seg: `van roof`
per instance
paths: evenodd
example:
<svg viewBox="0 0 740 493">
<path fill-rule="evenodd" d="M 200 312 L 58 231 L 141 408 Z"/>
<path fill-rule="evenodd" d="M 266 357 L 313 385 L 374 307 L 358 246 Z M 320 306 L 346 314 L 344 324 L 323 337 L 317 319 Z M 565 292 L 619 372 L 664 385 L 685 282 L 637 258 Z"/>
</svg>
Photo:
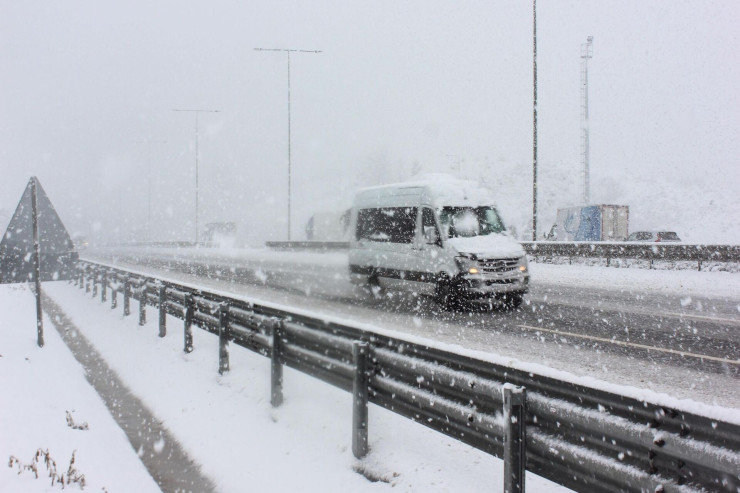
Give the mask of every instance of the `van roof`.
<svg viewBox="0 0 740 493">
<path fill-rule="evenodd" d="M 411 196 L 419 196 L 419 203 L 427 203 L 436 207 L 451 206 L 475 206 L 494 205 L 493 193 L 482 184 L 471 180 L 463 180 L 448 174 L 437 173 L 424 175 L 411 181 L 393 184 L 365 188 L 358 191 L 355 198 L 355 205 L 358 206 L 391 202 L 397 204 Z"/>
</svg>

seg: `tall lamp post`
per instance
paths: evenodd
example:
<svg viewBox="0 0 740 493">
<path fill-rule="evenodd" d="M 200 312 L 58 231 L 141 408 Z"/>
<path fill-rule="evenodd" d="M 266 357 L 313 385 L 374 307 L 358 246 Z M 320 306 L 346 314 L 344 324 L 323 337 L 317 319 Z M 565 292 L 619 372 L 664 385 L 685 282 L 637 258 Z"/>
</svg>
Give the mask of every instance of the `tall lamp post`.
<svg viewBox="0 0 740 493">
<path fill-rule="evenodd" d="M 537 150 L 537 62 L 537 47 L 536 24 L 536 0 L 533 0 L 533 220 L 532 241 L 537 241 Z"/>
<path fill-rule="evenodd" d="M 151 242 L 151 212 L 152 190 L 151 158 L 151 144 L 163 144 L 168 141 L 162 140 L 143 140 L 136 142 L 147 144 L 147 168 L 148 190 L 147 220 L 147 241 Z"/>
<path fill-rule="evenodd" d="M 196 138 L 195 155 L 195 244 L 198 245 L 198 235 L 199 231 L 198 227 L 199 215 L 199 154 L 198 150 L 199 134 L 199 113 L 216 113 L 221 111 L 219 110 L 205 109 L 172 109 L 176 112 L 190 112 L 195 114 L 195 134 Z"/>
<path fill-rule="evenodd" d="M 291 96 L 290 73 L 290 56 L 292 52 L 303 53 L 313 53 L 315 54 L 323 52 L 319 50 L 287 49 L 275 48 L 255 48 L 256 51 L 268 51 L 283 52 L 287 53 L 288 75 L 288 157 L 288 219 L 287 223 L 288 237 L 289 242 L 291 239 Z"/>
<path fill-rule="evenodd" d="M 588 60 L 593 57 L 593 36 L 587 36 L 587 42 L 581 46 L 581 91 L 582 131 L 581 142 L 583 185 L 583 203 L 587 206 L 590 202 L 590 139 L 588 84 Z"/>
</svg>

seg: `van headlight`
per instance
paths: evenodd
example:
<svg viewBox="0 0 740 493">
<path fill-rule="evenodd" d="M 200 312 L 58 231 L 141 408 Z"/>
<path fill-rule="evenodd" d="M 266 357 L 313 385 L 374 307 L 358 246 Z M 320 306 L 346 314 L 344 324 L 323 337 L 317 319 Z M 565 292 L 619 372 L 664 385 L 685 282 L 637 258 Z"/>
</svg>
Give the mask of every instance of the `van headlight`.
<svg viewBox="0 0 740 493">
<path fill-rule="evenodd" d="M 518 265 L 518 269 L 521 273 L 525 274 L 528 273 L 528 260 L 526 254 L 519 259 Z"/>
<path fill-rule="evenodd" d="M 461 254 L 454 258 L 461 273 L 466 274 L 476 275 L 480 273 L 479 265 L 475 256 L 471 254 Z"/>
</svg>

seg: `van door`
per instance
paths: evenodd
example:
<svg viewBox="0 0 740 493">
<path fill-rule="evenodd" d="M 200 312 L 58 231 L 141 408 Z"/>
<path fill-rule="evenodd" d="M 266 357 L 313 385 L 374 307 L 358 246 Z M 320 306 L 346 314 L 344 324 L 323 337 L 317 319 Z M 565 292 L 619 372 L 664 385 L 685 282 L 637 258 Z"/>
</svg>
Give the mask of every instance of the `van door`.
<svg viewBox="0 0 740 493">
<path fill-rule="evenodd" d="M 360 268 L 366 268 L 376 278 L 381 286 L 391 288 L 403 286 L 404 282 L 408 277 L 411 269 L 415 243 L 417 216 L 417 207 L 381 207 L 379 208 L 366 208 L 358 211 L 357 228 L 357 238 L 366 252 L 365 256 L 366 265 Z"/>
<path fill-rule="evenodd" d="M 433 210 L 429 207 L 422 207 L 420 222 L 420 231 L 416 238 L 415 253 L 413 258 L 414 282 L 413 289 L 420 294 L 434 295 L 438 273 L 445 270 L 443 266 L 444 259 L 442 238 Z"/>
</svg>

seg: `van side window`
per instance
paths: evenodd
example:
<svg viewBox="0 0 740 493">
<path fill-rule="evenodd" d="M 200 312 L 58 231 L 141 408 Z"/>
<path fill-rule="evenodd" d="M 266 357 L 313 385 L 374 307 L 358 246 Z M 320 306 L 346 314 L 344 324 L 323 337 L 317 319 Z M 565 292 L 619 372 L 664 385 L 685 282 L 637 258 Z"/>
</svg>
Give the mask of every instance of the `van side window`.
<svg viewBox="0 0 740 493">
<path fill-rule="evenodd" d="M 425 244 L 439 244 L 441 247 L 440 239 L 440 235 L 435 222 L 432 210 L 428 208 L 424 208 L 422 211 L 422 230 Z"/>
<path fill-rule="evenodd" d="M 417 209 L 409 207 L 393 207 L 385 208 L 362 209 L 358 211 L 356 235 L 357 240 L 366 240 L 380 242 L 403 243 L 412 243 L 415 235 Z"/>
</svg>

